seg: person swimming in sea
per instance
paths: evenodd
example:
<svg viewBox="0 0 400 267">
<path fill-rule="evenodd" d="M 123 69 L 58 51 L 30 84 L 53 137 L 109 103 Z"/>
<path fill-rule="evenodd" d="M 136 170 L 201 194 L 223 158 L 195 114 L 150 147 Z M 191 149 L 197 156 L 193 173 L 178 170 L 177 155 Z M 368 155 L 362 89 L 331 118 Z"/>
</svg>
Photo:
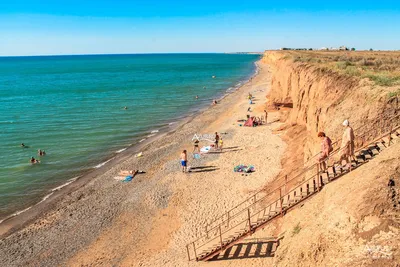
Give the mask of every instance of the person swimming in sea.
<svg viewBox="0 0 400 267">
<path fill-rule="evenodd" d="M 29 146 L 27 146 L 23 143 L 22 142 L 20 146 L 23 148 L 29 148 Z"/>
<path fill-rule="evenodd" d="M 39 149 L 38 151 L 38 155 L 41 156 L 47 155 L 45 154 L 47 153 L 43 150 Z"/>
<path fill-rule="evenodd" d="M 32 164 L 36 164 L 41 162 L 33 157 L 31 157 L 30 162 Z"/>
<path fill-rule="evenodd" d="M 195 98 L 198 99 L 199 98 L 197 94 Z"/>
</svg>

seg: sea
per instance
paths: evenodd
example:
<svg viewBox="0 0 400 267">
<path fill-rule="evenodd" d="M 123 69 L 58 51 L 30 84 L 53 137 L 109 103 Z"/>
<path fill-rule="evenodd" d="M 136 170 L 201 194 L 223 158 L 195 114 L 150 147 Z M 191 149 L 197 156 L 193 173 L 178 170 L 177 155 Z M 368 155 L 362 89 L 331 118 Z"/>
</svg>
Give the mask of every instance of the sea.
<svg viewBox="0 0 400 267">
<path fill-rule="evenodd" d="M 127 55 L 36 56 L 32 57 L 0 57 L 0 222 L 42 201 L 55 191 L 65 185 L 73 182 L 83 173 L 103 166 L 114 155 L 153 136 L 169 130 L 172 125 L 189 116 L 194 115 L 211 104 L 213 99 L 218 99 L 233 91 L 250 78 L 256 71 L 255 61 L 259 59 L 260 55 L 242 54 L 133 54 Z M 30 164 L 30 157 L 40 160 L 40 164 Z M 46 151 L 46 156 L 38 156 L 38 149 Z"/>
</svg>

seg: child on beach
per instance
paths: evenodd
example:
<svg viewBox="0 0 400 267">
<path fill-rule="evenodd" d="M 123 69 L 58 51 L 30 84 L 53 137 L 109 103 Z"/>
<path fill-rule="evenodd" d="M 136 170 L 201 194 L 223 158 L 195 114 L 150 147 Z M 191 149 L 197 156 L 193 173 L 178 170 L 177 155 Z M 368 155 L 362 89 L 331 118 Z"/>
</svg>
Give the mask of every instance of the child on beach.
<svg viewBox="0 0 400 267">
<path fill-rule="evenodd" d="M 185 150 L 184 149 L 180 156 L 180 159 L 182 168 L 182 172 L 186 172 L 187 170 L 187 161 L 188 163 L 187 156 L 187 151 Z"/>
<path fill-rule="evenodd" d="M 219 140 L 219 148 L 221 152 L 223 148 L 223 143 L 222 136 Z"/>
</svg>

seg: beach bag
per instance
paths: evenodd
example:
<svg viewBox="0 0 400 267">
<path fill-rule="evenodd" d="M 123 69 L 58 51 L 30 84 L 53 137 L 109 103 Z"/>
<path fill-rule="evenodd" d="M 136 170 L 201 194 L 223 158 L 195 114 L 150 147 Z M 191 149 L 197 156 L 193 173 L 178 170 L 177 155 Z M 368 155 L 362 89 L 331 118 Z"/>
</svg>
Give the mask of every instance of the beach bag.
<svg viewBox="0 0 400 267">
<path fill-rule="evenodd" d="M 332 142 L 330 138 L 329 137 L 325 137 L 327 138 L 327 141 L 329 149 L 329 152 L 330 154 L 333 150 Z"/>
</svg>

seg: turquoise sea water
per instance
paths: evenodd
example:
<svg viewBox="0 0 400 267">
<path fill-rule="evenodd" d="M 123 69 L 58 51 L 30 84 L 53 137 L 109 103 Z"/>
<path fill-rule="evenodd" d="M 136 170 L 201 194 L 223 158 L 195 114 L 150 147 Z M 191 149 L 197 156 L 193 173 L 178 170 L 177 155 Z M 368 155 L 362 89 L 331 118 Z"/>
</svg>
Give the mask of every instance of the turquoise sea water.
<svg viewBox="0 0 400 267">
<path fill-rule="evenodd" d="M 155 55 L 109 55 L 75 56 L 19 57 L 0 57 L 0 220 L 8 215 L 37 203 L 54 188 L 63 184 L 85 171 L 107 160 L 112 154 L 140 141 L 150 135 L 152 131 L 167 128 L 169 124 L 182 118 L 211 103 L 213 98 L 220 96 L 250 77 L 254 72 L 257 55 L 221 54 L 181 54 Z M 41 164 L 32 165 L 28 162 L 31 156 L 41 159 Z M 37 155 L 37 149 L 45 150 L 47 155 L 41 158 Z M 30 148 L 20 148 L 22 142 Z"/>
</svg>

